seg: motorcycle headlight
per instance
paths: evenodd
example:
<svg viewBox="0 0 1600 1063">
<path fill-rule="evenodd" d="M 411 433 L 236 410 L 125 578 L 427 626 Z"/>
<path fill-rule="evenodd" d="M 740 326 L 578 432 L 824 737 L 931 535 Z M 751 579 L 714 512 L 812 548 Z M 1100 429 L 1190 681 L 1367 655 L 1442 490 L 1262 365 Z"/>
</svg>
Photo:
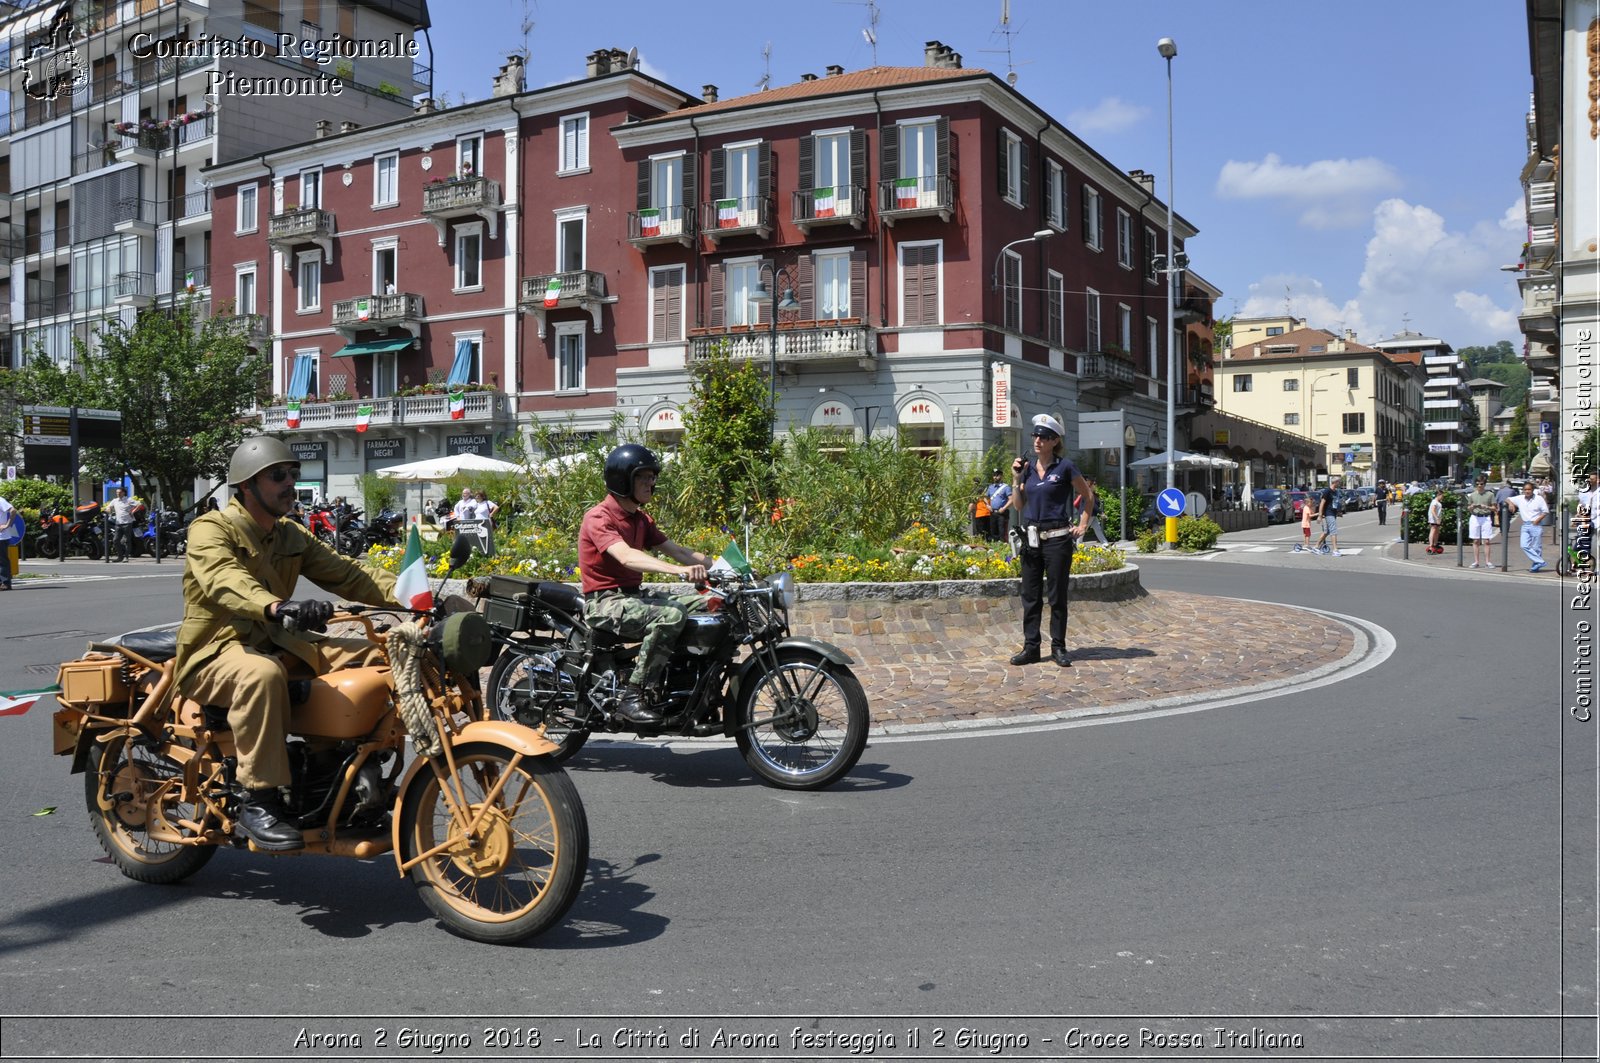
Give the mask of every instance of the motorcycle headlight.
<svg viewBox="0 0 1600 1063">
<path fill-rule="evenodd" d="M 789 572 L 783 572 L 772 577 L 769 582 L 776 599 L 786 611 L 793 608 L 797 600 L 797 593 L 793 575 Z"/>
</svg>

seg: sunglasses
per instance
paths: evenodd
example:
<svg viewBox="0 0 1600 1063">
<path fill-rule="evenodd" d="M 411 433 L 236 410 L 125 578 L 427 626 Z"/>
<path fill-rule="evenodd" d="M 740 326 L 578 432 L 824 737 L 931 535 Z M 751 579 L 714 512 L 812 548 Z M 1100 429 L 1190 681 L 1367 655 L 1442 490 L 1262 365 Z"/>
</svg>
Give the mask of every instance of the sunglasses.
<svg viewBox="0 0 1600 1063">
<path fill-rule="evenodd" d="M 300 473 L 300 466 L 277 466 L 264 473 L 275 483 L 282 483 L 289 479 L 297 480 Z"/>
</svg>

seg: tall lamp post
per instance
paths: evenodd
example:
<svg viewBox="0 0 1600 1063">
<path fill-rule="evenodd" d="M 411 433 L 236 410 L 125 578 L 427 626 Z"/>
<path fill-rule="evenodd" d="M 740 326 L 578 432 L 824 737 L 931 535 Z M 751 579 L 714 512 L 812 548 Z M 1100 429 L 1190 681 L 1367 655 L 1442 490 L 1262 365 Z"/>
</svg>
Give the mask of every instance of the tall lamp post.
<svg viewBox="0 0 1600 1063">
<path fill-rule="evenodd" d="M 1315 422 L 1315 396 L 1320 389 L 1318 385 L 1324 381 L 1336 378 L 1340 374 L 1341 370 L 1333 370 L 1312 379 L 1312 386 L 1309 390 L 1309 415 L 1310 423 L 1308 427 L 1310 436 L 1315 443 L 1317 439 L 1317 430 Z"/>
<path fill-rule="evenodd" d="M 997 255 L 991 277 L 991 291 L 997 291 L 1001 289 L 1000 265 L 1005 252 L 1014 247 L 1031 242 L 1041 241 L 1050 237 L 1054 234 L 1054 230 L 1044 228 L 1034 232 L 1030 237 L 1023 238 L 1009 242 L 1002 247 Z"/>
<path fill-rule="evenodd" d="M 1173 243 L 1174 207 L 1172 60 L 1177 54 L 1177 47 L 1173 38 L 1165 37 L 1158 41 L 1158 52 L 1166 61 L 1167 83 L 1168 184 L 1167 193 L 1166 250 L 1166 304 L 1168 360 L 1167 374 L 1168 388 L 1166 440 L 1165 486 L 1169 489 L 1175 487 L 1174 441 L 1176 426 L 1176 388 L 1177 362 L 1175 346 L 1175 290 L 1177 258 Z"/>
<path fill-rule="evenodd" d="M 759 312 L 761 306 L 770 304 L 769 323 L 769 376 L 770 438 L 775 439 L 776 432 L 777 336 L 777 313 L 798 310 L 801 305 L 794 297 L 793 284 L 786 270 L 779 270 L 771 262 L 761 261 L 757 274 L 765 273 L 772 277 L 773 290 L 768 289 L 765 281 L 760 281 L 756 289 L 748 295 L 748 303 Z M 783 286 L 781 299 L 776 296 L 780 276 L 788 283 Z"/>
</svg>

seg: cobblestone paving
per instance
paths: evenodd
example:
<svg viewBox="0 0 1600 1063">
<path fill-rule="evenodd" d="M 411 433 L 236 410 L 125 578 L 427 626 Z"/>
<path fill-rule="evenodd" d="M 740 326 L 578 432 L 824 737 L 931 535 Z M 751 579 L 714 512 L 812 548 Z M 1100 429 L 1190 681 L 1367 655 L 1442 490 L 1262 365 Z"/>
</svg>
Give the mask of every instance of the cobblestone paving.
<svg viewBox="0 0 1600 1063">
<path fill-rule="evenodd" d="M 1073 602 L 1066 639 L 1073 666 L 1063 669 L 1048 661 L 1019 668 L 1007 661 L 1021 646 L 1020 602 L 1016 599 L 963 599 L 908 607 L 894 602 L 819 603 L 806 618 L 796 617 L 795 630 L 837 643 L 856 659 L 855 670 L 869 697 L 874 727 L 1030 716 L 1183 695 L 1201 696 L 1293 677 L 1342 658 L 1355 647 L 1355 633 L 1337 621 L 1299 609 L 1163 591 L 1122 602 Z"/>
</svg>

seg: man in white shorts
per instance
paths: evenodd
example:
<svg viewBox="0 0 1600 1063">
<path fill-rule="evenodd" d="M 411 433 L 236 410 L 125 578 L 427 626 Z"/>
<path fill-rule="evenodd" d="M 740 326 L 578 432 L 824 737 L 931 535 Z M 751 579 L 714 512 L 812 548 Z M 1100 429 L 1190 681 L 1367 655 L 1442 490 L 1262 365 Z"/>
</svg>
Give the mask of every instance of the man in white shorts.
<svg viewBox="0 0 1600 1063">
<path fill-rule="evenodd" d="M 1486 478 L 1480 475 L 1475 481 L 1474 489 L 1466 495 L 1466 503 L 1469 509 L 1469 528 L 1468 535 L 1474 546 L 1474 560 L 1470 568 L 1490 568 L 1490 545 L 1497 522 L 1497 506 L 1494 493 L 1488 491 Z"/>
</svg>

